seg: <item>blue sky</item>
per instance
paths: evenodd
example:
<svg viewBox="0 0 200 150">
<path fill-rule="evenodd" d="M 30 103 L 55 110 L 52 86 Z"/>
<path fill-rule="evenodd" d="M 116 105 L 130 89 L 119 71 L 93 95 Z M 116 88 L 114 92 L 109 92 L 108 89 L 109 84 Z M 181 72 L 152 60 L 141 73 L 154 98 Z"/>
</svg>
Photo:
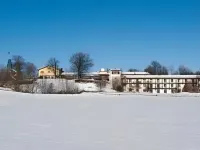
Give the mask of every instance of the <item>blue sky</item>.
<svg viewBox="0 0 200 150">
<path fill-rule="evenodd" d="M 176 67 L 180 64 L 185 65 L 194 70 L 199 70 L 200 66 L 200 3 L 196 0 L 140 0 L 136 1 L 132 0 L 75 0 L 58 0 L 54 1 L 38 0 L 8 0 L 4 1 L 0 1 L 0 64 L 6 64 L 8 56 L 6 52 L 11 52 L 12 55 L 21 55 L 27 60 L 35 63 L 39 67 L 44 66 L 50 57 L 55 57 L 60 60 L 61 67 L 65 68 L 69 68 L 69 58 L 73 53 L 81 51 L 89 53 L 94 60 L 95 64 L 93 70 L 98 70 L 101 68 L 123 68 L 124 71 L 130 68 L 144 69 L 152 60 L 157 60 L 163 65 Z"/>
</svg>

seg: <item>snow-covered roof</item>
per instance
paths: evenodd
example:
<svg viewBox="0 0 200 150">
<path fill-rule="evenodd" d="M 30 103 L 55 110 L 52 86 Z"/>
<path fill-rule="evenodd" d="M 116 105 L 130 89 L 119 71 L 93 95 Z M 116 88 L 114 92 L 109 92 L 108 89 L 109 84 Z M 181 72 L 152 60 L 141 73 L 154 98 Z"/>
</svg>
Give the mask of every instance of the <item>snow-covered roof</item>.
<svg viewBox="0 0 200 150">
<path fill-rule="evenodd" d="M 122 75 L 149 75 L 149 73 L 147 72 L 122 72 Z"/>
<path fill-rule="evenodd" d="M 124 77 L 129 78 L 148 78 L 146 79 L 150 78 L 152 79 L 156 78 L 154 79 L 161 78 L 167 78 L 170 79 L 168 78 L 173 79 L 185 79 L 189 78 L 187 79 L 194 78 L 199 78 L 200 80 L 200 76 L 198 75 L 150 75 L 146 74 L 148 75 L 124 75 Z"/>
<path fill-rule="evenodd" d="M 84 73 L 84 75 L 90 76 L 94 76 L 99 74 L 99 72 L 91 72 L 89 73 Z M 71 75 L 72 76 L 77 74 L 73 72 L 63 72 L 62 75 L 69 75 L 70 76 Z"/>
<path fill-rule="evenodd" d="M 115 69 L 110 69 L 108 70 L 115 71 L 121 71 L 121 69 L 117 68 L 113 68 Z"/>
</svg>

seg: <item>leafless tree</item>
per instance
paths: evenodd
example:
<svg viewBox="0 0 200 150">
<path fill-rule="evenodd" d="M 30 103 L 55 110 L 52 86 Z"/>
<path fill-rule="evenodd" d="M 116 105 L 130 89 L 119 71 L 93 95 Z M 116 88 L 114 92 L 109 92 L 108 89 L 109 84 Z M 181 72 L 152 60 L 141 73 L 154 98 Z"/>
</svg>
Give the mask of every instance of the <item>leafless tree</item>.
<svg viewBox="0 0 200 150">
<path fill-rule="evenodd" d="M 144 71 L 149 73 L 153 75 L 168 75 L 168 70 L 165 66 L 161 65 L 158 61 L 152 61 L 150 65 L 148 66 L 146 66 L 148 67 L 144 69 Z"/>
<path fill-rule="evenodd" d="M 138 72 L 140 70 L 131 68 L 127 71 L 132 72 Z"/>
<path fill-rule="evenodd" d="M 58 75 L 59 65 L 60 62 L 55 58 L 53 57 L 49 59 L 47 63 L 48 66 L 52 68 L 53 68 L 55 79 Z"/>
<path fill-rule="evenodd" d="M 21 56 L 15 55 L 17 56 L 13 56 L 12 58 L 13 64 L 14 69 L 15 69 L 17 74 L 16 79 L 19 80 L 23 78 L 23 72 L 25 65 L 25 61 L 23 57 Z"/>
<path fill-rule="evenodd" d="M 8 78 L 7 79 L 8 75 L 8 74 L 5 68 L 3 67 L 1 67 L 0 70 L 0 87 L 3 86 L 4 86 L 4 85 Z"/>
<path fill-rule="evenodd" d="M 92 66 L 93 68 L 94 63 L 93 65 L 93 60 L 91 59 L 89 54 L 84 53 L 80 52 L 73 54 L 70 59 L 71 69 L 73 72 L 77 73 L 78 79 L 82 78 L 85 72 L 86 74 Z"/>
<path fill-rule="evenodd" d="M 183 65 L 180 65 L 178 69 L 178 73 L 181 75 L 190 75 L 194 74 L 191 69 L 190 69 L 187 67 Z"/>
<path fill-rule="evenodd" d="M 37 73 L 37 71 L 36 67 L 33 63 L 27 62 L 25 65 L 25 71 L 24 69 L 25 76 L 29 78 L 30 79 L 31 78 L 35 78 Z"/>
</svg>

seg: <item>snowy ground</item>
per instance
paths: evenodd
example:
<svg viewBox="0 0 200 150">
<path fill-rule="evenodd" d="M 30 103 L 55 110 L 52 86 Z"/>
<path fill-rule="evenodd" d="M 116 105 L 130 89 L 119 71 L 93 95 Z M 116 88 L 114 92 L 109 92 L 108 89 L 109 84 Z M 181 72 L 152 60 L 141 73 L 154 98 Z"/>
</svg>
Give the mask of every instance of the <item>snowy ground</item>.
<svg viewBox="0 0 200 150">
<path fill-rule="evenodd" d="M 71 95 L 34 95 L 17 93 L 9 91 L 0 91 L 0 150 L 200 150 L 200 99 L 197 97 L 173 97 L 130 95 L 123 95 L 119 96 L 113 95 L 91 94 Z"/>
<path fill-rule="evenodd" d="M 97 92 L 101 90 L 95 85 L 97 84 L 93 83 L 75 83 L 75 81 L 73 80 L 57 79 L 39 79 L 38 78 L 37 83 L 41 84 L 43 82 L 51 83 L 53 84 L 56 91 L 60 91 L 65 89 L 66 85 L 66 83 L 72 87 L 77 87 L 81 90 L 79 91 L 93 92 Z M 109 92 L 115 92 L 115 91 L 111 89 L 110 85 L 107 85 L 105 88 L 101 89 L 102 91 Z"/>
</svg>

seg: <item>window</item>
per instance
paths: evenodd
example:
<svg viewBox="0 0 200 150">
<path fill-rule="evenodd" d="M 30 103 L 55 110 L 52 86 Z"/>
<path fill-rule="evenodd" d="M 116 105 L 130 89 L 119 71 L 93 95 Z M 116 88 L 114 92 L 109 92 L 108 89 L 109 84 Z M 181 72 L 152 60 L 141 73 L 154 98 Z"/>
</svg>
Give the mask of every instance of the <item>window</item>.
<svg viewBox="0 0 200 150">
<path fill-rule="evenodd" d="M 171 79 L 171 82 L 173 82 L 173 79 Z"/>
<path fill-rule="evenodd" d="M 165 88 L 164 93 L 167 93 L 167 90 Z"/>
<path fill-rule="evenodd" d="M 43 72 L 45 71 L 41 71 L 41 74 L 45 73 Z"/>
<path fill-rule="evenodd" d="M 164 79 L 164 82 L 166 82 L 166 79 Z"/>
<path fill-rule="evenodd" d="M 120 72 L 118 71 L 112 71 L 112 74 L 120 74 Z"/>
<path fill-rule="evenodd" d="M 166 87 L 166 84 L 164 84 L 164 87 Z"/>
<path fill-rule="evenodd" d="M 173 84 L 171 84 L 172 89 L 173 88 Z"/>
<path fill-rule="evenodd" d="M 50 71 L 47 72 L 50 73 Z"/>
</svg>

